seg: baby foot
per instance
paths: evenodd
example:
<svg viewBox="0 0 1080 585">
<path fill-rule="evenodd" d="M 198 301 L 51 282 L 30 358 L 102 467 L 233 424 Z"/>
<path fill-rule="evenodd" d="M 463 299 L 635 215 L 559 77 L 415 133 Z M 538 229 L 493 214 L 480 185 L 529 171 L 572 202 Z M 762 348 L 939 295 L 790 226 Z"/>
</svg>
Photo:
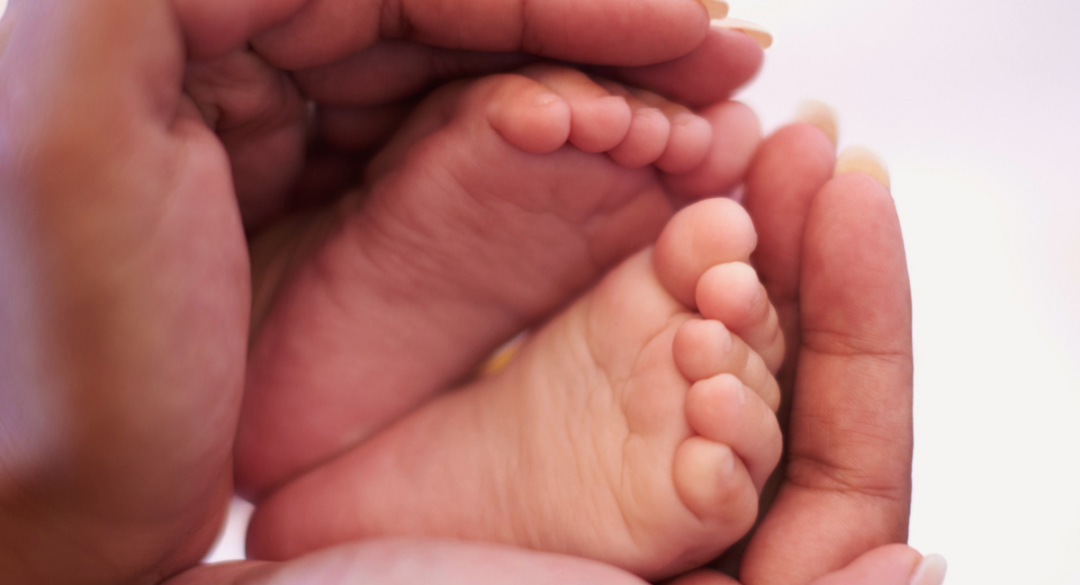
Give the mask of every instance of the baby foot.
<svg viewBox="0 0 1080 585">
<path fill-rule="evenodd" d="M 285 485 L 257 508 L 247 539 L 250 556 L 282 560 L 339 542 L 376 536 L 403 535 L 482 540 L 586 557 L 617 565 L 651 580 L 673 575 L 709 560 L 746 534 L 756 517 L 758 493 L 781 456 L 781 435 L 775 415 L 780 393 L 772 374 L 782 358 L 782 340 L 775 313 L 746 262 L 756 242 L 749 216 L 731 200 L 711 199 L 690 206 L 671 219 L 655 248 L 636 254 L 609 273 L 597 286 L 529 338 L 505 369 L 437 398 L 343 456 Z M 715 320 L 722 314 L 732 325 Z"/>
<path fill-rule="evenodd" d="M 757 121 L 746 107 L 730 101 L 695 113 L 650 94 L 596 82 L 574 69 L 545 66 L 448 86 L 425 101 L 393 142 L 370 164 L 364 189 L 319 218 L 277 229 L 254 244 L 255 320 L 243 414 L 236 446 L 238 489 L 253 497 L 367 438 L 435 392 L 457 383 L 497 346 L 566 303 L 626 256 L 654 240 L 673 210 L 672 196 L 692 200 L 724 191 L 739 180 L 758 141 Z"/>
</svg>

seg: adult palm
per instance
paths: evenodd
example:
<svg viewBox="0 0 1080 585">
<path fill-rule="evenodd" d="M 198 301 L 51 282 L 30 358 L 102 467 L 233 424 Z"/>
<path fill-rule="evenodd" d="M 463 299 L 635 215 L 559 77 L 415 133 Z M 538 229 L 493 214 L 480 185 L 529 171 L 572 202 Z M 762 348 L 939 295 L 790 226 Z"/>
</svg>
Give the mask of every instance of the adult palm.
<svg viewBox="0 0 1080 585">
<path fill-rule="evenodd" d="M 249 192 L 248 203 L 257 206 L 269 182 L 257 171 L 278 162 L 301 169 L 306 122 L 302 99 L 274 100 L 295 90 L 242 47 L 252 34 L 293 16 L 298 27 L 267 42 L 281 55 L 308 55 L 304 64 L 322 64 L 376 42 L 385 27 L 364 38 L 320 34 L 319 28 L 336 24 L 324 1 L 220 2 L 213 0 L 13 0 L 0 26 L 0 448 L 0 574 L 14 582 L 83 583 L 154 583 L 197 563 L 214 539 L 231 492 L 232 446 L 242 391 L 251 299 L 250 270 L 238 191 Z M 691 51 L 707 34 L 707 16 L 700 4 L 647 2 L 612 29 L 618 42 L 598 54 L 622 54 L 616 65 L 659 61 Z M 451 34 L 434 40 L 457 47 L 527 49 L 572 59 L 600 49 L 587 42 L 557 42 L 562 33 L 545 20 L 552 11 L 574 7 L 556 3 L 549 10 L 535 4 L 528 13 L 505 13 L 467 41 Z M 611 10 L 588 5 L 577 23 L 593 26 Z M 345 3 L 373 16 L 387 12 L 373 3 Z M 454 21 L 483 15 L 468 12 L 438 23 L 464 34 Z M 425 7 L 415 3 L 398 12 L 400 25 Z M 425 38 L 428 28 L 408 27 L 390 32 Z M 665 74 L 645 69 L 637 74 L 662 80 Z M 186 69 L 191 57 L 206 61 Z"/>
</svg>

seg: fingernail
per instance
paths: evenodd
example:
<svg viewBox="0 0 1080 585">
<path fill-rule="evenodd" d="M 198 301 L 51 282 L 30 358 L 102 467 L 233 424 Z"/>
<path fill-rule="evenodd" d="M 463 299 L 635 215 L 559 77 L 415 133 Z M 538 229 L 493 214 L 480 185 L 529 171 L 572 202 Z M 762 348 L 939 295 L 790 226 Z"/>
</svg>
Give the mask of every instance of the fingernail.
<svg viewBox="0 0 1080 585">
<path fill-rule="evenodd" d="M 943 585 L 947 570 L 947 563 L 943 556 L 936 554 L 932 554 L 924 557 L 913 573 L 910 583 L 910 585 Z"/>
<path fill-rule="evenodd" d="M 522 345 L 523 336 L 519 336 L 498 349 L 488 360 L 481 365 L 479 369 L 479 375 L 484 376 L 490 376 L 504 369 L 513 359 Z"/>
<path fill-rule="evenodd" d="M 738 31 L 747 34 L 757 42 L 762 49 L 767 49 L 773 44 L 773 37 L 771 33 L 762 26 L 743 20 L 732 18 L 712 19 L 710 26 Z"/>
<path fill-rule="evenodd" d="M 811 124 L 824 132 L 835 147 L 838 143 L 838 118 L 836 110 L 828 104 L 819 100 L 806 100 L 799 108 L 795 116 L 795 121 Z"/>
<path fill-rule="evenodd" d="M 860 172 L 868 175 L 887 188 L 891 188 L 890 176 L 884 161 L 876 152 L 864 146 L 855 145 L 847 148 L 838 156 L 834 176 L 852 172 Z"/>
<path fill-rule="evenodd" d="M 706 9 L 710 19 L 722 19 L 726 17 L 729 11 L 729 5 L 725 2 L 721 0 L 699 0 Z"/>
</svg>

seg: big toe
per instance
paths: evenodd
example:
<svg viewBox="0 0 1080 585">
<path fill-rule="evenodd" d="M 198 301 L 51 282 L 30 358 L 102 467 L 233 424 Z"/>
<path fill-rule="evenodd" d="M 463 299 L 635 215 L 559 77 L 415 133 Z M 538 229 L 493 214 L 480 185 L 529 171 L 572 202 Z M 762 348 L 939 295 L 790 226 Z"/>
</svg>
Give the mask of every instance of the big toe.
<svg viewBox="0 0 1080 585">
<path fill-rule="evenodd" d="M 742 206 L 733 200 L 722 198 L 713 198 L 701 201 L 684 208 L 669 221 L 658 239 L 653 257 L 656 273 L 662 284 L 674 298 L 690 308 L 697 308 L 696 293 L 698 282 L 708 269 L 719 264 L 748 260 L 756 245 L 757 238 L 752 221 Z"/>
<path fill-rule="evenodd" d="M 572 130 L 572 112 L 570 103 L 563 97 L 543 84 L 524 76 L 511 74 L 498 76 L 486 87 L 477 88 L 474 99 L 484 102 L 483 106 L 475 105 L 478 111 L 483 110 L 491 126 L 511 145 L 524 151 L 536 154 L 545 154 L 560 148 L 569 140 Z"/>
</svg>

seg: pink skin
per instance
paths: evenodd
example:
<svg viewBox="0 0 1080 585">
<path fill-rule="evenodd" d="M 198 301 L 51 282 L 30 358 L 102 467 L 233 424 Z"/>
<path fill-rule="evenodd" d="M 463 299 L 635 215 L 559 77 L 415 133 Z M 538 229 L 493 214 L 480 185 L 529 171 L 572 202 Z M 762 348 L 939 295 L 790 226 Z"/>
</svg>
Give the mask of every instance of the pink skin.
<svg viewBox="0 0 1080 585">
<path fill-rule="evenodd" d="M 17 580 L 26 572 L 49 582 L 116 581 L 171 573 L 196 561 L 211 543 L 231 490 L 231 444 L 239 409 L 250 295 L 245 241 L 236 200 L 239 191 L 261 217 L 278 204 L 261 205 L 298 166 L 297 100 L 255 59 L 232 58 L 229 50 L 300 6 L 289 2 L 206 3 L 176 2 L 181 19 L 163 2 L 44 2 L 12 2 L 0 28 L 0 116 L 5 146 L 0 148 L 5 254 L 26 255 L 3 262 L 3 367 L 5 413 L 25 412 L 0 454 L 4 550 L 2 573 Z M 691 40 L 678 50 L 662 39 L 651 48 L 635 39 L 635 48 L 658 61 L 689 50 L 706 31 L 704 11 L 689 1 L 692 10 L 675 10 L 672 30 Z M 207 92 L 180 93 L 185 61 L 192 54 L 224 59 L 209 65 Z M 220 139 L 204 121 L 222 124 Z M 250 137 L 233 129 L 258 128 Z M 18 501 L 9 488 L 23 486 Z M 280 169 L 284 178 L 266 180 Z"/>
<path fill-rule="evenodd" d="M 179 92 L 185 55 L 220 56 L 299 6 L 291 0 L 220 2 L 212 0 L 177 1 L 181 22 L 158 2 L 110 0 L 103 2 L 37 0 L 12 3 L 0 29 L 0 120 L 6 146 L 0 155 L 5 252 L 19 260 L 0 262 L 4 327 L 0 329 L 1 356 L 34 354 L 35 360 L 2 361 L 4 414 L 13 413 L 23 427 L 6 427 L 0 476 L 0 572 L 16 581 L 87 583 L 152 582 L 194 565 L 211 544 L 229 495 L 231 444 L 239 403 L 247 313 L 243 239 L 238 212 L 223 203 L 234 196 L 228 152 L 197 118 L 195 104 Z M 806 583 L 830 567 L 842 567 L 873 543 L 896 539 L 906 523 L 893 511 L 907 505 L 903 488 L 892 503 L 872 499 L 881 512 L 864 517 L 838 516 L 831 533 L 817 534 L 801 519 L 864 496 L 819 489 L 774 514 L 790 540 L 759 537 L 745 568 L 765 576 L 771 566 Z M 797 275 L 800 255 L 784 234 L 800 233 L 816 188 L 791 193 L 760 184 L 756 194 L 762 238 L 758 266 L 764 273 Z M 181 578 L 224 583 L 265 579 L 300 565 L 247 563 L 195 569 Z M 796 422 L 850 388 L 825 388 L 821 370 L 800 373 L 805 407 L 791 411 Z M 865 469 L 864 479 L 896 486 L 901 475 L 861 454 L 844 469 Z M 843 455 L 816 441 L 803 425 L 790 438 L 830 464 Z M 191 219 L 195 227 L 148 231 L 147 215 L 167 209 L 172 220 Z M 834 266 L 808 265 L 820 282 L 840 282 L 854 273 L 843 263 Z M 871 407 L 868 415 L 885 433 L 906 431 L 906 422 Z M 887 378 L 879 393 L 892 399 L 911 395 L 903 378 Z M 891 208 L 869 206 L 860 198 L 843 202 L 889 224 Z M 522 578 L 550 569 L 565 583 L 576 569 L 541 563 L 527 567 Z M 903 249 L 895 232 L 871 234 L 894 255 Z M 446 568 L 446 574 L 482 576 L 483 569 L 463 558 L 463 565 Z M 904 274 L 890 263 L 875 275 L 899 288 Z M 907 307 L 892 298 L 877 298 L 881 309 L 903 314 Z M 787 210 L 766 229 L 767 200 Z M 858 435 L 848 424 L 829 421 L 837 438 Z M 721 61 L 705 59 L 700 72 L 723 76 Z M 796 168 L 806 158 L 795 142 L 787 164 Z M 811 565 L 784 560 L 793 550 L 817 560 Z M 160 356 L 154 344 L 129 343 L 147 338 L 169 341 Z M 701 13 L 689 15 L 690 28 L 706 26 Z M 270 154 L 245 158 L 289 166 Z M 222 303 L 220 314 L 207 313 L 201 302 Z M 281 112 L 254 113 L 257 126 Z M 876 459 L 906 457 L 889 448 Z M 787 291 L 796 277 L 775 279 Z M 222 110 L 244 109 L 225 99 Z M 7 487 L 18 484 L 23 489 L 17 498 Z M 119 331 L 131 332 L 127 342 L 115 338 Z M 347 559 L 354 548 L 333 553 Z M 642 82 L 662 94 L 676 93 Z M 125 271 L 98 271 L 115 265 Z"/>
<path fill-rule="evenodd" d="M 397 123 L 386 124 L 386 120 L 403 120 L 409 99 L 439 83 L 459 77 L 507 71 L 533 60 L 534 56 L 467 52 L 436 48 L 424 43 L 390 40 L 291 75 L 283 74 L 253 51 L 241 49 L 217 54 L 191 65 L 185 80 L 186 91 L 193 97 L 210 126 L 218 130 L 229 153 L 246 226 L 253 230 L 303 200 L 313 175 L 320 177 L 318 189 L 334 195 L 350 185 L 348 169 L 363 163 L 352 159 L 384 144 Z M 764 55 L 749 36 L 732 31 L 707 29 L 703 42 L 686 56 L 648 67 L 607 67 L 602 74 L 701 107 L 722 102 L 758 72 Z M 307 148 L 308 113 L 299 95 L 306 95 L 322 109 L 348 112 L 352 119 L 375 119 L 379 125 L 322 123 L 330 153 L 309 154 Z M 201 11 L 204 0 L 177 0 L 183 14 Z M 200 39 L 194 50 L 213 46 L 221 37 Z M 341 162 L 328 176 L 323 165 L 327 158 Z M 214 3 L 215 18 L 230 18 Z M 654 46 L 658 61 L 665 59 L 662 46 Z M 483 43 L 484 34 L 468 39 L 469 43 Z M 229 3 L 237 11 L 246 3 Z M 596 56 L 582 57 L 588 63 Z M 277 4 L 266 3 L 267 11 Z"/>
<path fill-rule="evenodd" d="M 237 482 L 243 493 L 259 500 L 268 490 L 361 442 L 433 394 L 461 380 L 492 350 L 573 298 L 614 265 L 655 238 L 678 200 L 691 200 L 730 189 L 744 172 L 759 139 L 756 117 L 742 104 L 725 102 L 703 110 L 699 116 L 653 97 L 648 107 L 621 88 L 616 95 L 578 71 L 545 65 L 526 68 L 518 75 L 489 76 L 471 84 L 455 83 L 423 102 L 394 139 L 369 166 L 363 187 L 305 224 L 288 225 L 254 243 L 256 303 L 247 395 L 237 443 Z M 675 133 L 664 109 L 682 123 Z M 690 169 L 679 176 L 666 173 L 667 168 Z"/>
<path fill-rule="evenodd" d="M 509 544 L 603 560 L 653 580 L 703 563 L 740 538 L 756 518 L 756 494 L 780 458 L 781 439 L 774 415 L 776 384 L 753 350 L 727 332 L 727 351 L 715 354 L 711 345 L 673 342 L 683 329 L 713 317 L 699 300 L 742 293 L 737 290 L 710 290 L 687 306 L 674 300 L 653 266 L 676 266 L 701 278 L 708 268 L 675 256 L 686 251 L 670 245 L 642 251 L 609 272 L 597 285 L 531 335 L 506 370 L 431 401 L 350 452 L 285 485 L 259 506 L 249 529 L 248 551 L 254 558 L 283 559 L 347 540 L 385 535 L 452 537 Z M 748 261 L 755 238 L 747 213 L 730 199 L 708 199 L 684 209 L 664 228 L 715 233 L 725 230 L 728 246 L 696 251 L 719 265 Z M 708 357 L 739 357 L 709 363 L 690 378 L 678 362 L 708 363 Z M 776 337 L 776 321 L 743 319 L 749 331 L 771 327 Z M 701 239 L 690 237 L 661 237 L 662 242 Z"/>
<path fill-rule="evenodd" d="M 781 128 L 761 146 L 748 175 L 746 205 L 761 236 L 753 261 L 776 309 L 789 346 L 786 362 L 778 377 L 785 396 L 780 414 L 787 441 L 775 502 L 752 538 L 742 559 L 740 575 L 748 585 L 806 583 L 840 568 L 871 548 L 906 541 L 911 488 L 912 423 L 911 418 L 912 359 L 910 293 L 900 228 L 891 196 L 883 186 L 861 173 L 833 177 L 834 147 L 821 131 L 803 123 Z M 862 413 L 858 418 L 846 415 L 854 410 Z"/>
<path fill-rule="evenodd" d="M 348 585 L 356 583 L 358 576 L 370 583 L 402 585 L 470 585 L 476 583 L 546 584 L 555 581 L 568 585 L 645 585 L 646 581 L 608 566 L 578 558 L 489 545 L 442 541 L 392 539 L 356 542 L 331 548 L 284 563 L 250 561 L 197 567 L 167 581 L 165 585 L 285 585 L 314 582 L 324 585 Z M 915 551 L 903 545 L 890 545 L 875 549 L 852 561 L 849 566 L 813 581 L 807 585 L 909 585 L 913 570 L 922 557 Z M 698 571 L 668 583 L 672 585 L 739 585 L 736 580 L 713 571 Z M 402 565 L 411 567 L 410 575 L 402 577 L 400 572 Z"/>
</svg>

